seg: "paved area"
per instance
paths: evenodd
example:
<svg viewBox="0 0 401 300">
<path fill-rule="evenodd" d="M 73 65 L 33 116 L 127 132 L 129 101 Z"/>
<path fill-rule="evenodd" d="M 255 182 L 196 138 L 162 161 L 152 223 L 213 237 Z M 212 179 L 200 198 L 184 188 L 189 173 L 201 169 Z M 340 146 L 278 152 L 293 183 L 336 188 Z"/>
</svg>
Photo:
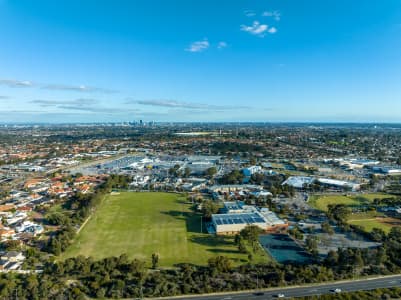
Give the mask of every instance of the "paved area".
<svg viewBox="0 0 401 300">
<path fill-rule="evenodd" d="M 333 283 L 329 283 L 317 285 L 313 285 L 282 288 L 269 289 L 257 291 L 251 291 L 236 293 L 230 293 L 192 296 L 170 297 L 169 299 L 192 299 L 227 300 L 234 300 L 238 299 L 242 300 L 249 299 L 277 299 L 278 294 L 283 294 L 284 298 L 299 297 L 328 294 L 334 294 L 336 289 L 341 289 L 341 292 L 350 292 L 362 290 L 371 290 L 379 288 L 384 288 L 399 287 L 401 283 L 401 275 L 397 275 L 395 276 L 388 276 L 377 278 L 344 281 Z"/>
</svg>

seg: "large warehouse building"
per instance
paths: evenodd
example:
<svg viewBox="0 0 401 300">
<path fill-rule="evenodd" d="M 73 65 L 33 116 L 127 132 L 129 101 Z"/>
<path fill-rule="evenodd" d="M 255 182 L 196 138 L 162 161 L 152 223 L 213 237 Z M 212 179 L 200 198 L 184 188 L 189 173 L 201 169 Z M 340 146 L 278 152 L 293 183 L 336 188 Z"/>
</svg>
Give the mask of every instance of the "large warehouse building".
<svg viewBox="0 0 401 300">
<path fill-rule="evenodd" d="M 267 209 L 263 209 L 260 211 L 255 207 L 247 205 L 244 205 L 240 202 L 225 202 L 224 204 L 225 208 L 222 210 L 227 213 L 212 215 L 212 221 L 207 231 L 220 235 L 229 235 L 236 234 L 249 225 L 256 225 L 266 232 L 281 232 L 287 229 L 288 224 L 279 218 L 272 212 Z"/>
</svg>

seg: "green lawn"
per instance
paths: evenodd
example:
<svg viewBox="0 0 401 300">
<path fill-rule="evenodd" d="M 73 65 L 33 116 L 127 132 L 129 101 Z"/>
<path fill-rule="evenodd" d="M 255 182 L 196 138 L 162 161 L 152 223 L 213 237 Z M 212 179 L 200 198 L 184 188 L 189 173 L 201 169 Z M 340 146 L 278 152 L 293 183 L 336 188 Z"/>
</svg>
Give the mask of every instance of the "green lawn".
<svg viewBox="0 0 401 300">
<path fill-rule="evenodd" d="M 232 259 L 236 265 L 247 261 L 247 255 L 239 253 L 233 241 L 233 237 L 216 237 L 200 232 L 201 222 L 200 215 L 191 211 L 191 205 L 187 203 L 183 197 L 177 194 L 167 193 L 148 193 L 124 192 L 117 195 L 107 195 L 104 200 L 68 249 L 61 255 L 61 259 L 78 255 L 91 256 L 98 259 L 110 256 L 116 256 L 125 253 L 131 258 L 136 258 L 146 260 L 150 263 L 152 253 L 158 252 L 160 256 L 160 265 L 166 267 L 185 262 L 201 265 L 206 264 L 208 258 L 218 255 L 224 255 Z M 254 262 L 261 262 L 269 259 L 264 252 L 260 251 L 253 258 Z"/>
<path fill-rule="evenodd" d="M 309 204 L 314 207 L 318 209 L 323 211 L 327 211 L 328 205 L 333 204 L 344 204 L 348 206 L 358 206 L 371 203 L 375 198 L 382 198 L 391 197 L 391 195 L 385 194 L 375 193 L 370 194 L 361 194 L 349 196 L 341 195 L 314 195 L 310 197 Z"/>
<path fill-rule="evenodd" d="M 313 195 L 309 201 L 310 205 L 318 209 L 323 211 L 327 211 L 328 205 L 333 204 L 344 204 L 351 207 L 354 206 L 358 206 L 371 203 L 376 198 L 385 198 L 392 197 L 392 195 L 381 193 L 373 193 L 369 194 L 359 194 L 350 196 L 338 195 Z M 380 228 L 386 232 L 390 231 L 392 227 L 400 225 L 397 219 L 388 218 L 382 213 L 378 213 L 375 211 L 366 212 L 354 213 L 349 216 L 348 223 L 353 225 L 357 225 L 363 227 L 365 231 L 370 231 L 374 228 Z"/>
<path fill-rule="evenodd" d="M 357 218 L 359 219 L 352 220 L 352 219 L 347 222 L 352 225 L 357 225 L 363 227 L 364 231 L 368 232 L 372 231 L 373 228 L 377 228 L 381 229 L 387 233 L 390 231 L 393 226 L 380 222 L 377 218 L 363 219 Z"/>
<path fill-rule="evenodd" d="M 351 214 L 348 221 L 349 224 L 356 225 L 363 227 L 365 231 L 370 232 L 374 228 L 379 228 L 388 233 L 392 227 L 401 225 L 401 220 L 389 217 L 382 213 L 378 213 L 374 211 L 369 212 Z"/>
</svg>

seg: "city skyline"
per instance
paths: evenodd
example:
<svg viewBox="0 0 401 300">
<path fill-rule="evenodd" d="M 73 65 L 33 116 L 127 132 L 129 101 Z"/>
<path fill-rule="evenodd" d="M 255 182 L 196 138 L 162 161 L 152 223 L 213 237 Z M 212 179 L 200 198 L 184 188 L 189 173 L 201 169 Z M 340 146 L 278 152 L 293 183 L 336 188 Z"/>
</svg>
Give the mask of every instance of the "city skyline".
<svg viewBox="0 0 401 300">
<path fill-rule="evenodd" d="M 143 121 L 249 122 L 401 122 L 401 87 L 399 83 L 401 71 L 401 0 L 377 1 L 297 1 L 284 0 L 258 1 L 218 1 L 118 1 L 62 1 L 18 1 L 0 0 L 0 119 L 4 122 L 36 122 L 51 123 Z"/>
</svg>

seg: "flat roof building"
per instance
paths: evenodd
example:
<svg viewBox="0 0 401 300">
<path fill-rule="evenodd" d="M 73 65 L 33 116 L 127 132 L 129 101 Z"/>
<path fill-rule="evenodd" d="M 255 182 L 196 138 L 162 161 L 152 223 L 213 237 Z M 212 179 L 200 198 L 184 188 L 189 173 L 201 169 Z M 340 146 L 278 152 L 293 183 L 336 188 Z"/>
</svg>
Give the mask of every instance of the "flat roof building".
<svg viewBox="0 0 401 300">
<path fill-rule="evenodd" d="M 281 232 L 288 228 L 288 224 L 279 218 L 278 219 L 277 215 L 266 208 L 263 208 L 259 211 L 255 206 L 249 205 L 245 205 L 240 201 L 235 202 L 224 202 L 223 214 L 212 214 L 212 221 L 208 229 L 210 233 L 215 233 L 219 235 L 227 235 L 236 234 L 249 225 L 254 225 L 259 227 L 265 232 Z"/>
<path fill-rule="evenodd" d="M 401 167 L 397 166 L 398 167 L 386 166 L 376 166 L 372 168 L 372 171 L 376 173 L 379 173 L 387 175 L 396 175 L 401 174 Z"/>
<path fill-rule="evenodd" d="M 222 192 L 222 193 L 226 192 L 230 192 L 247 191 L 247 192 L 254 191 L 262 191 L 264 190 L 263 186 L 259 185 L 243 184 L 244 185 L 238 184 L 233 184 L 229 185 L 214 185 L 210 187 L 209 186 L 209 191 L 212 192 Z"/>
<path fill-rule="evenodd" d="M 251 166 L 242 170 L 244 175 L 246 176 L 250 176 L 257 173 L 262 172 L 262 167 L 258 166 Z"/>
<path fill-rule="evenodd" d="M 292 186 L 292 187 L 301 189 L 302 188 L 306 185 L 313 183 L 316 180 L 312 177 L 302 176 L 292 176 L 290 177 L 281 184 L 283 185 L 287 185 Z"/>
<path fill-rule="evenodd" d="M 248 213 L 250 213 L 257 212 L 257 208 L 255 206 L 251 205 L 245 205 L 244 202 L 240 201 L 227 201 L 229 202 L 224 202 L 224 207 L 222 210 L 223 213 L 228 214 Z"/>
<path fill-rule="evenodd" d="M 356 183 L 339 180 L 327 178 L 318 178 L 317 180 L 322 184 L 338 188 L 348 188 L 352 190 L 352 191 L 356 191 L 360 189 L 360 184 Z"/>
<path fill-rule="evenodd" d="M 255 225 L 261 228 L 262 230 L 266 231 L 267 227 L 266 220 L 257 212 L 253 213 L 249 213 L 219 214 L 212 215 L 212 223 L 214 227 L 216 234 L 221 234 L 225 235 L 238 233 L 248 225 Z"/>
</svg>

